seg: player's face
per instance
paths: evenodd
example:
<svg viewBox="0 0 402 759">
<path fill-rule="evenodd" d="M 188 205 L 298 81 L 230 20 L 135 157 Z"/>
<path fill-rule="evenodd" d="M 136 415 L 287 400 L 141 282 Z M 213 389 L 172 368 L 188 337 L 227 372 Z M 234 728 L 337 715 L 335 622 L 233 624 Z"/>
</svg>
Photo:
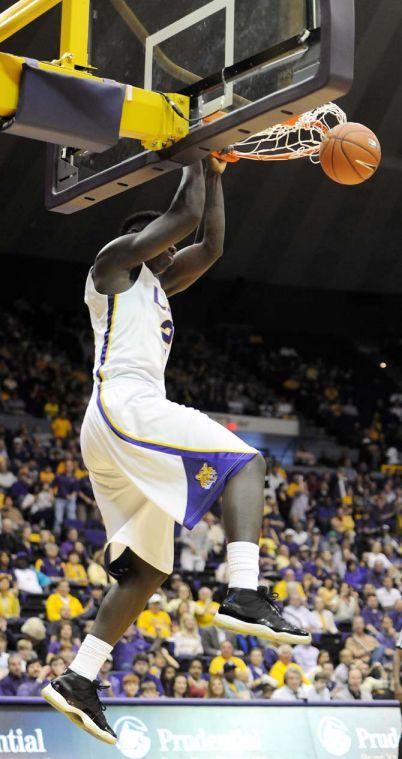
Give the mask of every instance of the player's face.
<svg viewBox="0 0 402 759">
<path fill-rule="evenodd" d="M 175 246 L 170 246 L 169 248 L 158 256 L 147 262 L 147 265 L 155 276 L 157 276 L 165 272 L 173 263 L 175 254 L 176 254 L 177 250 Z"/>
</svg>

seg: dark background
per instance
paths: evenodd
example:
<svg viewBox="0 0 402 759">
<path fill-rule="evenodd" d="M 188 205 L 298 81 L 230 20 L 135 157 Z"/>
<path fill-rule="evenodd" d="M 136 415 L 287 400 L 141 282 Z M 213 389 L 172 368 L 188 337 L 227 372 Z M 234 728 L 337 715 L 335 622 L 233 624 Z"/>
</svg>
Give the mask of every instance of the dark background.
<svg viewBox="0 0 402 759">
<path fill-rule="evenodd" d="M 261 323 L 272 330 L 366 334 L 401 334 L 402 255 L 400 250 L 402 215 L 402 77 L 401 73 L 402 7 L 400 0 L 356 0 L 357 20 L 356 73 L 353 89 L 340 103 L 352 121 L 363 122 L 375 131 L 382 142 L 384 157 L 381 169 L 370 182 L 354 189 L 334 185 L 309 160 L 272 165 L 244 161 L 227 171 L 224 180 L 227 203 L 226 255 L 203 282 L 186 295 L 178 297 L 176 310 L 186 321 L 221 320 Z M 84 274 L 99 248 L 116 233 L 120 219 L 135 210 L 146 207 L 166 208 L 180 177 L 169 175 L 71 217 L 46 212 L 43 200 L 45 146 L 31 141 L 0 135 L 0 191 L 1 195 L 0 254 L 5 302 L 26 293 L 34 299 L 48 298 L 76 308 L 81 301 Z M 0 49 L 44 59 L 55 57 L 59 12 L 56 8 L 3 45 Z M 115 13 L 108 0 L 104 0 L 104 13 Z M 9 0 L 0 0 L 0 11 L 10 5 Z"/>
</svg>

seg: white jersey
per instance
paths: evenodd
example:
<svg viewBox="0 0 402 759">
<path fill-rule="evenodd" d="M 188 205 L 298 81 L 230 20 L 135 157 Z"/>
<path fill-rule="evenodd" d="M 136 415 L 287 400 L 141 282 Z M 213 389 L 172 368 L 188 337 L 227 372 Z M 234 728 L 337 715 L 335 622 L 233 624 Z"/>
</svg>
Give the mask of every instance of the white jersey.
<svg viewBox="0 0 402 759">
<path fill-rule="evenodd" d="M 142 264 L 140 273 L 135 283 L 129 290 L 113 296 L 102 295 L 95 290 L 91 269 L 88 275 L 85 292 L 85 301 L 89 309 L 95 340 L 94 381 L 98 383 L 116 379 L 126 378 L 153 385 L 160 395 L 166 396 L 164 374 L 172 343 L 174 330 L 169 302 L 157 279 L 146 265 Z"/>
<path fill-rule="evenodd" d="M 92 272 L 88 276 L 85 293 L 95 337 L 94 390 L 81 430 L 81 450 L 107 531 L 106 563 L 110 573 L 117 578 L 129 567 L 131 551 L 164 573 L 172 572 L 175 521 L 190 529 L 199 521 L 221 494 L 228 480 L 244 467 L 257 452 L 227 429 L 200 412 L 166 400 L 164 374 L 174 332 L 169 303 L 160 284 L 144 263 L 137 280 L 129 290 L 114 296 L 100 295 L 94 287 Z"/>
</svg>

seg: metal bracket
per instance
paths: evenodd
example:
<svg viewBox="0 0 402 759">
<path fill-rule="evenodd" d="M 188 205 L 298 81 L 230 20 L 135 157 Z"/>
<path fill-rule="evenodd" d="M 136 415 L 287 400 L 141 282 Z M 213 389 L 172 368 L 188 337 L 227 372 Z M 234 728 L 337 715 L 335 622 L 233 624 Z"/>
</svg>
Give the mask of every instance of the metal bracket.
<svg viewBox="0 0 402 759">
<path fill-rule="evenodd" d="M 58 193 L 59 192 L 74 186 L 78 183 L 79 178 L 78 173 L 79 175 L 78 167 L 74 166 L 70 161 L 60 157 L 57 161 L 55 182 Z"/>
</svg>

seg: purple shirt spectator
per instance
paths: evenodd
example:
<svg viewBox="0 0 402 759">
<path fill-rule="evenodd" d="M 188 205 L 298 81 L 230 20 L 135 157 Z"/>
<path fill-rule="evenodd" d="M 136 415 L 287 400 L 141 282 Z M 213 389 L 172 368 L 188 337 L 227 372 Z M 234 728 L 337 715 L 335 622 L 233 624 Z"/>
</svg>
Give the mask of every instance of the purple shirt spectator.
<svg viewBox="0 0 402 759">
<path fill-rule="evenodd" d="M 366 625 L 372 625 L 376 629 L 380 631 L 382 624 L 383 613 L 378 609 L 373 609 L 366 606 L 362 609 L 361 614 L 364 620 Z"/>
<path fill-rule="evenodd" d="M 40 697 L 42 689 L 48 685 L 50 681 L 46 680 L 40 682 L 35 678 L 27 678 L 25 682 L 24 682 L 18 687 L 16 695 L 19 697 Z"/>
<path fill-rule="evenodd" d="M 53 479 L 52 487 L 57 488 L 57 492 L 56 494 L 58 498 L 66 498 L 77 491 L 77 478 L 73 475 L 63 474 L 59 474 Z"/>
<path fill-rule="evenodd" d="M 123 638 L 119 641 L 117 643 L 113 650 L 113 654 L 114 670 L 131 670 L 133 660 L 137 654 L 146 651 L 150 648 L 150 644 L 148 643 L 140 632 L 136 629 L 135 633 L 128 638 Z"/>
<path fill-rule="evenodd" d="M 18 688 L 27 680 L 25 674 L 18 676 L 14 676 L 13 674 L 9 674 L 0 681 L 0 695 L 13 697 L 17 695 Z"/>
</svg>

